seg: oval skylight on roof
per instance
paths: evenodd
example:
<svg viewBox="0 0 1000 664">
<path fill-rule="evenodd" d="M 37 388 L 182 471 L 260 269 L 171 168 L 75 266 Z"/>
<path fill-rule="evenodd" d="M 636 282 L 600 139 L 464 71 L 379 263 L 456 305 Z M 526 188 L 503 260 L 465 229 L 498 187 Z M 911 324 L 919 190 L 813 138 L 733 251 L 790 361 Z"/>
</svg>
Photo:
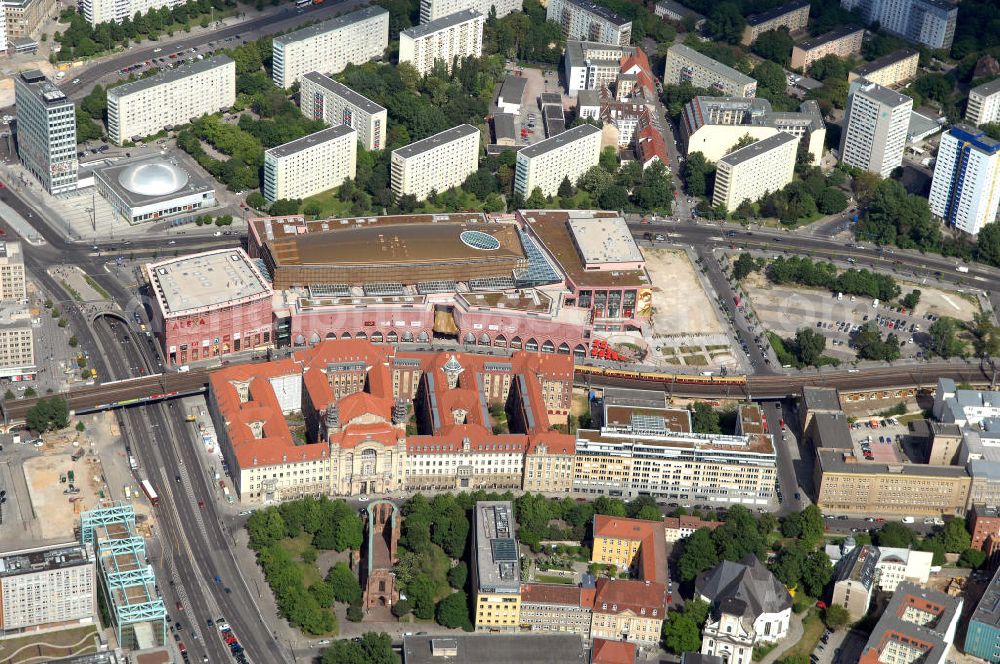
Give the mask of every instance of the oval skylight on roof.
<svg viewBox="0 0 1000 664">
<path fill-rule="evenodd" d="M 491 235 L 480 231 L 470 230 L 460 233 L 460 239 L 465 245 L 478 250 L 491 251 L 499 249 L 501 245 L 499 240 Z"/>
</svg>

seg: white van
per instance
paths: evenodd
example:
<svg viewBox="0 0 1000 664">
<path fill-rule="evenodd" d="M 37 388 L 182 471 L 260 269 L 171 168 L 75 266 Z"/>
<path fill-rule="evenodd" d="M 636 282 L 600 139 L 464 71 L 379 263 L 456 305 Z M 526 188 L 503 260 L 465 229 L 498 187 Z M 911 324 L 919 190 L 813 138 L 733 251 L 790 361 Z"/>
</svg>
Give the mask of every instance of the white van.
<svg viewBox="0 0 1000 664">
<path fill-rule="evenodd" d="M 907 524 L 911 524 L 915 522 L 915 521 L 914 517 L 910 516 L 908 516 L 901 519 L 902 523 Z"/>
<path fill-rule="evenodd" d="M 877 309 L 880 302 L 879 299 L 875 299 L 873 302 L 872 307 L 873 309 Z"/>
<path fill-rule="evenodd" d="M 838 301 L 842 301 L 843 299 L 843 294 L 842 292 L 838 292 L 837 295 L 837 299 Z"/>
</svg>

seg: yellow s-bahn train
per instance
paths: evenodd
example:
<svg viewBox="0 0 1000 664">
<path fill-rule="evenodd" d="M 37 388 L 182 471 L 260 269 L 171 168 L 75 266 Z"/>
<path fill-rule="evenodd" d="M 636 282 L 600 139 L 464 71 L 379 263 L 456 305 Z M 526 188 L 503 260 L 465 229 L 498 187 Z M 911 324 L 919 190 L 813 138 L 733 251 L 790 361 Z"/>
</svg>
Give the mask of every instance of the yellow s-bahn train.
<svg viewBox="0 0 1000 664">
<path fill-rule="evenodd" d="M 725 385 L 743 386 L 747 384 L 747 376 L 742 374 L 725 376 L 707 375 L 677 374 L 641 371 L 576 364 L 575 369 L 576 374 L 586 376 L 604 377 L 646 381 L 654 383 Z"/>
</svg>

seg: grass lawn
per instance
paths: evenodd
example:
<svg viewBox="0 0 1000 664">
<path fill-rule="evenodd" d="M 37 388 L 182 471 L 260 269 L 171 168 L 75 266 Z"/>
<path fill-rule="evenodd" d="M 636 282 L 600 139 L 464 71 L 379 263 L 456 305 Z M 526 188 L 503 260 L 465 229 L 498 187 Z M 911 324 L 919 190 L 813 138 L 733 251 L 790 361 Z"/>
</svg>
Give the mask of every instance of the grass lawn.
<svg viewBox="0 0 1000 664">
<path fill-rule="evenodd" d="M 351 204 L 340 201 L 337 197 L 338 188 L 334 188 L 303 200 L 302 210 L 311 202 L 318 202 L 321 209 L 320 218 L 325 218 L 350 216 Z"/>
<path fill-rule="evenodd" d="M 684 357 L 685 364 L 688 366 L 707 366 L 708 362 L 704 357 L 705 356 L 698 354 L 700 355 L 689 355 Z"/>
<path fill-rule="evenodd" d="M 281 540 L 280 545 L 294 557 L 297 559 L 297 564 L 302 572 L 304 580 L 304 586 L 307 588 L 317 581 L 321 580 L 321 576 L 315 563 L 306 563 L 301 560 L 301 556 L 304 551 L 311 547 L 311 542 L 312 536 L 307 533 L 303 533 L 295 538 L 288 538 Z"/>
<path fill-rule="evenodd" d="M 536 582 L 542 583 L 559 584 L 569 585 L 574 584 L 574 578 L 552 575 L 537 574 L 535 578 Z"/>
<path fill-rule="evenodd" d="M 814 608 L 810 608 L 803 619 L 803 636 L 795 646 L 783 654 L 782 657 L 789 657 L 798 655 L 807 658 L 815 649 L 825 629 L 818 610 Z"/>
<path fill-rule="evenodd" d="M 921 420 L 926 418 L 925 413 L 921 412 L 917 412 L 895 417 L 896 420 L 901 424 L 905 424 L 912 421 Z"/>
<path fill-rule="evenodd" d="M 47 661 L 72 657 L 97 651 L 93 638 L 97 630 L 96 626 L 88 625 L 69 629 L 8 639 L 0 641 L 0 660 L 6 664 L 17 664 L 21 662 L 38 662 L 42 658 Z"/>
</svg>

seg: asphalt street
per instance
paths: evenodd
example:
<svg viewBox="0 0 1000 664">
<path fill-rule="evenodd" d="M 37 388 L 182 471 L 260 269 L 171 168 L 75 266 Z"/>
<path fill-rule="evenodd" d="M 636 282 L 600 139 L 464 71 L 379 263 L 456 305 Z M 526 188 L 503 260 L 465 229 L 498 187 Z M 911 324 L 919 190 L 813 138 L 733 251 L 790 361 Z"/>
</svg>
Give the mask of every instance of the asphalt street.
<svg viewBox="0 0 1000 664">
<path fill-rule="evenodd" d="M 137 47 L 131 47 L 122 53 L 102 58 L 84 71 L 73 77 L 80 80 L 76 85 L 68 78 L 60 87 L 71 99 L 79 99 L 87 95 L 95 84 L 111 74 L 136 63 L 194 47 L 200 50 L 210 42 L 220 46 L 231 46 L 237 43 L 219 44 L 229 38 L 238 38 L 242 41 L 254 40 L 264 36 L 287 32 L 313 22 L 332 18 L 336 15 L 365 4 L 356 0 L 327 0 L 322 5 L 306 5 L 301 11 L 290 5 L 269 9 L 261 16 L 232 26 L 186 38 L 145 43 Z M 10 114 L 10 108 L 1 110 Z"/>
<path fill-rule="evenodd" d="M 250 660 L 258 663 L 292 661 L 272 637 L 272 628 L 259 612 L 256 600 L 245 583 L 231 551 L 233 536 L 224 525 L 218 503 L 219 497 L 214 480 L 202 463 L 204 453 L 175 401 L 139 407 L 119 411 L 122 434 L 140 463 L 139 477 L 148 479 L 160 496 L 160 504 L 156 511 L 156 531 L 161 551 L 156 570 L 172 622 L 181 622 L 180 636 L 195 662 L 206 656 L 213 663 L 233 660 L 215 628 L 209 628 L 206 621 L 224 617 L 245 647 Z M 144 366 L 148 372 L 156 361 L 146 336 L 136 334 L 131 327 L 104 317 L 94 327 L 114 377 L 124 378 L 133 375 L 132 366 Z"/>
</svg>

